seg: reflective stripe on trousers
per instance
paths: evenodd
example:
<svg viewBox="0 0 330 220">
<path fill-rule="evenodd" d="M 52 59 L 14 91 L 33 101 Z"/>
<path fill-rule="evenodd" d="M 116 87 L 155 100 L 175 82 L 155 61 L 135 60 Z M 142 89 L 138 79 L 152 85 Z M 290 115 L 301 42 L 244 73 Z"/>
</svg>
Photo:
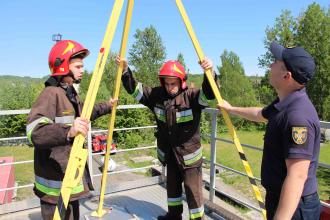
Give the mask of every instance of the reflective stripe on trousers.
<svg viewBox="0 0 330 220">
<path fill-rule="evenodd" d="M 203 148 L 201 147 L 194 152 L 190 154 L 183 156 L 184 161 L 185 165 L 190 165 L 196 162 L 197 161 L 202 158 L 202 152 L 203 154 L 202 150 Z"/>
<path fill-rule="evenodd" d="M 169 206 L 178 206 L 183 204 L 182 200 L 183 202 L 182 195 L 181 197 L 173 198 L 169 198 L 167 199 L 168 205 Z"/>
<path fill-rule="evenodd" d="M 191 209 L 189 210 L 190 214 L 190 219 L 192 219 L 201 218 L 204 214 L 204 206 L 201 206 L 201 207 L 193 209 Z"/>
</svg>

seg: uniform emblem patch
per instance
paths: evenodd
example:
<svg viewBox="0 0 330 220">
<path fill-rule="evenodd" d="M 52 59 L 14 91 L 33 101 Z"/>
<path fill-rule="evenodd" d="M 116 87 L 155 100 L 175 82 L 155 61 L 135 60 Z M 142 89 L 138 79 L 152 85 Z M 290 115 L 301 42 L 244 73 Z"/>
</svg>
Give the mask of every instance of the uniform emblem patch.
<svg viewBox="0 0 330 220">
<path fill-rule="evenodd" d="M 307 127 L 292 127 L 292 136 L 293 140 L 296 144 L 301 145 L 305 143 L 307 139 L 307 131 L 308 133 Z"/>
</svg>

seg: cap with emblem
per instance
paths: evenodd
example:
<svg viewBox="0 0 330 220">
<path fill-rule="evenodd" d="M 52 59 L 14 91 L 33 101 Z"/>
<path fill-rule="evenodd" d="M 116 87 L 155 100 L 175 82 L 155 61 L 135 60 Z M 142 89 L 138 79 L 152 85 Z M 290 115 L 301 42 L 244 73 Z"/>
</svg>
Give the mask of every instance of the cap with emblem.
<svg viewBox="0 0 330 220">
<path fill-rule="evenodd" d="M 277 60 L 283 61 L 286 67 L 292 74 L 292 76 L 295 80 L 296 81 L 301 84 L 305 84 L 313 77 L 315 69 L 315 63 L 313 57 L 301 47 L 297 47 L 287 48 L 282 46 L 275 42 L 272 42 L 270 46 L 270 51 L 273 55 L 276 61 Z"/>
</svg>

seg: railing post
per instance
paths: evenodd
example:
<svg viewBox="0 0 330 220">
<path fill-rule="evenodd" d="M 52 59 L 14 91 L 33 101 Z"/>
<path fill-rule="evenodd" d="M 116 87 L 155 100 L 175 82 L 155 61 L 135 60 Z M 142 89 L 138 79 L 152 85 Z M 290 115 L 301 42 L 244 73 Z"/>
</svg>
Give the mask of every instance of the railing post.
<svg viewBox="0 0 330 220">
<path fill-rule="evenodd" d="M 87 140 L 88 152 L 88 165 L 89 171 L 91 178 L 92 184 L 94 184 L 93 175 L 93 158 L 92 151 L 93 153 L 92 148 L 92 138 L 91 127 L 91 123 L 89 123 L 89 128 L 86 140 Z"/>
<path fill-rule="evenodd" d="M 210 165 L 210 178 L 209 199 L 212 203 L 213 202 L 215 194 L 215 175 L 216 175 L 215 171 L 216 153 L 216 143 L 217 125 L 217 111 L 212 111 L 211 131 L 211 141 L 210 146 L 211 146 Z"/>
</svg>

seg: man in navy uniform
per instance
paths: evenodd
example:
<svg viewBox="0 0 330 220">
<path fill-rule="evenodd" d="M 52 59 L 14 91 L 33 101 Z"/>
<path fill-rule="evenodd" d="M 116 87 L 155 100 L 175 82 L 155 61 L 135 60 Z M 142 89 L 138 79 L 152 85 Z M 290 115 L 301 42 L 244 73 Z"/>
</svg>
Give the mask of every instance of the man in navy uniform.
<svg viewBox="0 0 330 220">
<path fill-rule="evenodd" d="M 269 79 L 270 83 L 275 90 L 278 96 L 271 104 L 264 108 L 256 107 L 236 107 L 232 106 L 226 101 L 218 105 L 219 109 L 223 108 L 229 113 L 243 117 L 249 120 L 260 122 L 264 122 L 268 121 L 265 134 L 261 173 L 262 184 L 266 190 L 266 201 L 267 219 L 285 220 L 288 219 L 319 219 L 320 213 L 320 203 L 317 191 L 317 185 L 316 172 L 318 161 L 320 146 L 320 125 L 317 113 L 306 92 L 306 84 L 312 78 L 315 68 L 315 62 L 311 55 L 301 47 L 286 48 L 274 42 L 270 46 L 270 50 L 276 60 L 270 66 L 270 74 Z"/>
</svg>

